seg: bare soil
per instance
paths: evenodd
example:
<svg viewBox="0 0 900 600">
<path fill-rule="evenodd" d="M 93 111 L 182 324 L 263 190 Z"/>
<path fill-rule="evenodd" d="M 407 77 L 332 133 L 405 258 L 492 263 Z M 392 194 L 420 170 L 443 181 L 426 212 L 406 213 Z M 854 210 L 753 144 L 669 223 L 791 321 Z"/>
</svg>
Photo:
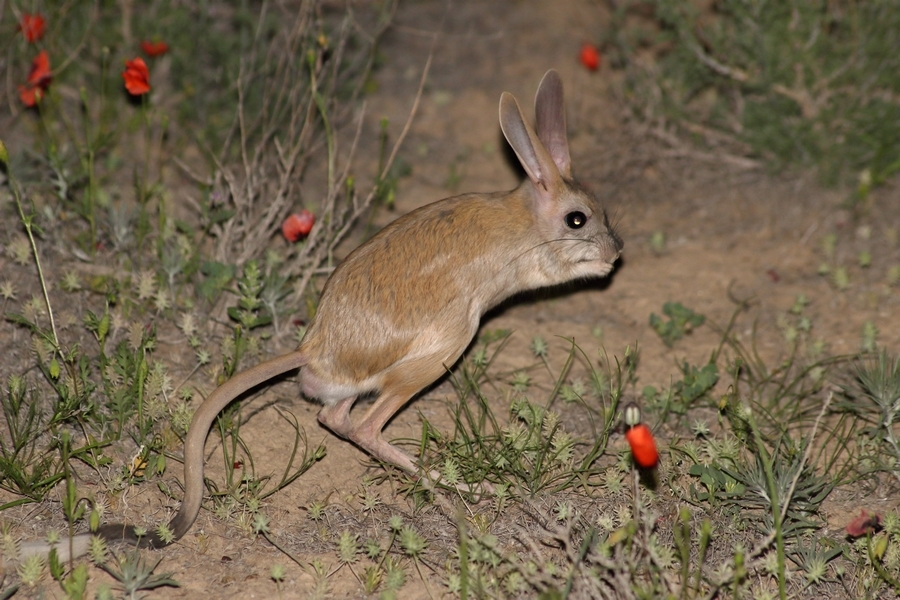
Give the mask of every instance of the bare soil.
<svg viewBox="0 0 900 600">
<path fill-rule="evenodd" d="M 853 214 L 842 208 L 849 192 L 820 188 L 811 173 L 773 175 L 760 166 L 730 159 L 722 148 L 693 146 L 633 117 L 616 92 L 621 75 L 605 65 L 597 72 L 586 71 L 577 60 L 580 42 L 595 40 L 607 21 L 604 7 L 592 1 L 536 2 L 467 0 L 402 3 L 383 45 L 383 66 L 374 74 L 378 89 L 367 98 L 367 131 L 377 132 L 379 118 L 388 117 L 395 136 L 412 106 L 422 68 L 433 43 L 434 57 L 420 109 L 399 157 L 412 171 L 400 180 L 395 212 L 380 211 L 374 216 L 378 227 L 418 206 L 460 192 L 512 189 L 521 176 L 506 150 L 497 121 L 499 94 L 509 90 L 527 107 L 545 70 L 556 67 L 566 86 L 571 151 L 577 178 L 603 200 L 626 245 L 622 260 L 609 280 L 576 285 L 565 291 L 523 298 L 491 314 L 482 327 L 515 331 L 498 360 L 497 371 L 506 373 L 535 363 L 528 344 L 538 334 L 550 343 L 550 363 L 560 368 L 573 338 L 589 357 L 623 356 L 626 346 L 640 347 L 637 394 L 644 385 L 667 386 L 679 373 L 679 363 L 704 364 L 721 339 L 712 326 L 703 325 L 670 350 L 648 326 L 648 318 L 668 301 L 678 301 L 704 315 L 713 324 L 725 325 L 737 307 L 734 299 L 749 300 L 751 308 L 739 316 L 737 332 L 749 343 L 755 327 L 758 352 L 774 364 L 787 350 L 778 322 L 801 293 L 808 298 L 813 337 L 823 339 L 830 354 L 858 352 L 865 321 L 877 326 L 879 345 L 895 351 L 899 346 L 900 293 L 886 284 L 888 268 L 900 263 L 900 197 L 895 180 L 875 191 L 864 211 Z M 279 471 L 294 434 L 275 408 L 293 411 L 312 444 L 325 443 L 328 455 L 295 483 L 266 501 L 273 536 L 304 563 L 320 558 L 334 574 L 328 580 L 329 597 L 363 597 L 363 587 L 349 567 L 337 568 L 336 541 L 343 530 L 385 540 L 390 516 L 399 514 L 428 536 L 430 552 L 422 568 L 427 584 L 410 568 L 403 598 L 443 597 L 444 560 L 455 544 L 454 515 L 439 504 L 417 509 L 397 491 L 394 479 L 372 488 L 383 504 L 369 511 L 362 510 L 362 478 L 382 473 L 361 451 L 327 433 L 314 419 L 318 407 L 298 397 L 296 385 L 288 381 L 269 387 L 245 409 L 244 435 L 259 472 Z M 162 553 L 159 571 L 171 572 L 182 587 L 157 589 L 147 597 L 186 598 L 260 598 L 276 594 L 268 570 L 277 563 L 287 566 L 282 597 L 310 598 L 315 584 L 310 569 L 303 570 L 263 540 L 204 510 L 188 536 Z M 454 396 L 446 381 L 403 410 L 386 428 L 387 438 L 419 438 L 422 416 L 439 427 L 451 427 L 447 404 Z M 898 507 L 897 496 L 880 490 L 843 490 L 827 505 L 829 524 L 837 535 L 859 508 L 883 512 Z M 149 484 L 129 490 L 111 510 L 131 522 L 158 522 L 169 517 L 178 505 Z M 39 538 L 50 525 L 61 526 L 58 502 L 20 508 L 14 517 L 21 538 Z M 819 242 L 827 232 L 838 235 L 837 261 L 848 266 L 850 285 L 841 291 L 816 271 L 825 258 Z M 6 324 L 0 330 L 6 351 L 28 356 L 27 334 Z M 515 548 L 515 523 L 500 518 L 494 530 L 508 548 Z M 221 476 L 214 435 L 209 437 L 210 477 Z M 328 504 L 322 522 L 309 520 L 306 508 L 317 502 Z M 872 252 L 872 266 L 860 269 L 855 258 L 862 249 Z M 655 232 L 665 234 L 665 249 L 653 249 L 649 241 Z M 278 339 L 268 349 L 273 353 L 290 349 L 291 339 Z M 664 426 L 658 433 L 662 450 L 674 432 Z M 170 484 L 180 478 L 178 466 L 171 465 L 166 477 Z M 495 411 L 506 414 L 503 396 L 497 395 Z M 9 258 L 1 258 L 2 271 L 14 268 Z M 618 449 L 625 441 L 616 433 L 611 444 Z M 183 349 L 171 347 L 173 366 Z M 169 351 L 163 335 L 159 356 Z M 535 508 L 555 499 L 537 498 Z"/>
</svg>

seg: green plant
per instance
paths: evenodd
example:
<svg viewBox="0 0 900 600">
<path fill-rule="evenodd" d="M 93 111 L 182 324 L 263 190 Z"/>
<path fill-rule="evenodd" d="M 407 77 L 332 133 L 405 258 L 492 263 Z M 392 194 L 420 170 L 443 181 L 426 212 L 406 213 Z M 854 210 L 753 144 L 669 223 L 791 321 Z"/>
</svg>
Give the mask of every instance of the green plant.
<svg viewBox="0 0 900 600">
<path fill-rule="evenodd" d="M 659 414 L 664 421 L 669 414 L 685 415 L 698 399 L 708 396 L 709 393 L 719 380 L 719 372 L 715 361 L 711 359 L 707 364 L 699 368 L 686 362 L 681 365 L 682 378 L 674 383 L 670 388 L 660 391 L 651 385 L 644 388 L 642 393 L 650 408 Z"/>
<path fill-rule="evenodd" d="M 238 322 L 244 329 L 249 330 L 270 324 L 273 318 L 271 313 L 263 310 L 261 296 L 265 286 L 262 275 L 257 262 L 251 260 L 245 265 L 243 275 L 237 282 L 239 299 L 237 307 L 229 307 L 228 314 L 231 319 Z"/>
<path fill-rule="evenodd" d="M 845 548 L 841 545 L 835 546 L 832 539 L 813 537 L 808 546 L 800 539 L 797 544 L 788 550 L 790 558 L 803 570 L 808 583 L 812 585 L 824 581 L 827 577 L 827 565 L 844 552 Z"/>
<path fill-rule="evenodd" d="M 304 431 L 299 425 L 294 415 L 279 410 L 279 414 L 294 430 L 294 441 L 280 478 L 274 480 L 271 474 L 258 475 L 252 451 L 241 438 L 240 431 L 242 419 L 239 405 L 219 416 L 216 423 L 222 442 L 221 446 L 226 477 L 225 488 L 220 491 L 215 483 L 207 481 L 212 493 L 217 514 L 234 517 L 238 511 L 238 519 L 251 520 L 256 518 L 265 499 L 283 489 L 301 476 L 325 456 L 325 447 L 321 443 L 311 451 Z M 299 464 L 294 465 L 298 458 L 300 450 Z"/>
<path fill-rule="evenodd" d="M 28 390 L 25 379 L 11 374 L 8 380 L 6 393 L 0 399 L 9 437 L 0 435 L 0 487 L 22 497 L 0 506 L 0 510 L 27 502 L 39 502 L 64 476 L 63 469 L 55 455 L 46 451 L 42 443 L 46 428 L 36 389 Z"/>
<path fill-rule="evenodd" d="M 702 325 L 705 321 L 705 316 L 697 313 L 690 309 L 685 307 L 679 302 L 665 302 L 661 312 L 670 319 L 665 321 L 655 313 L 651 313 L 649 321 L 650 325 L 656 332 L 665 344 L 670 347 L 677 341 L 692 330 Z"/>
<path fill-rule="evenodd" d="M 58 581 L 68 600 L 80 600 L 84 598 L 87 590 L 88 574 L 88 570 L 86 564 L 80 564 L 73 569 L 66 575 L 57 562 L 55 567 L 51 565 L 51 574 L 54 579 Z"/>
<path fill-rule="evenodd" d="M 282 585 L 284 581 L 286 573 L 284 566 L 280 564 L 276 564 L 271 567 L 270 572 L 270 578 L 276 583 L 276 587 L 280 597 L 282 591 Z"/>
<path fill-rule="evenodd" d="M 639 31 L 617 32 L 610 37 L 629 66 L 632 98 L 642 104 L 643 114 L 664 118 L 701 137 L 731 138 L 738 149 L 763 158 L 776 169 L 814 165 L 825 183 L 844 183 L 864 171 L 875 186 L 900 169 L 900 148 L 897 124 L 900 106 L 895 98 L 900 86 L 891 75 L 900 68 L 896 45 L 900 18 L 889 4 L 869 3 L 841 6 L 823 1 L 771 3 L 743 0 L 700 6 L 673 0 L 663 0 L 655 4 L 651 27 L 656 27 L 657 62 L 647 68 L 634 59 L 639 41 Z M 634 3 L 616 7 L 623 13 Z"/>
<path fill-rule="evenodd" d="M 162 560 L 162 556 L 155 561 L 148 560 L 142 552 L 135 549 L 126 552 L 120 555 L 113 553 L 108 561 L 99 566 L 108 573 L 118 582 L 119 586 L 126 598 L 133 599 L 138 598 L 138 591 L 155 589 L 163 586 L 179 587 L 178 582 L 173 579 L 170 573 L 154 574 L 154 572 Z"/>
<path fill-rule="evenodd" d="M 858 431 L 858 436 L 872 441 L 874 445 L 871 451 L 866 453 L 866 460 L 871 463 L 875 470 L 888 472 L 899 482 L 900 478 L 895 466 L 900 460 L 900 446 L 895 429 L 900 413 L 900 359 L 882 350 L 874 356 L 861 359 L 856 363 L 852 381 L 843 386 L 843 397 L 837 404 L 837 409 L 856 418 L 863 425 Z M 863 443 L 864 448 L 869 446 Z"/>
<path fill-rule="evenodd" d="M 755 324 L 749 342 L 742 341 L 733 331 L 737 318 L 748 306 L 740 302 L 725 328 L 712 324 L 722 337 L 719 346 L 713 354 L 713 360 L 726 359 L 722 370 L 729 383 L 728 391 L 719 399 L 718 408 L 738 438 L 745 443 L 754 435 L 748 427 L 748 414 L 752 414 L 764 440 L 798 439 L 804 428 L 817 419 L 824 404 L 836 408 L 840 406 L 825 390 L 830 378 L 837 378 L 843 366 L 849 363 L 852 357 L 823 355 L 821 343 L 809 341 L 809 332 L 812 326 L 801 313 L 806 301 L 795 301 L 789 312 L 795 320 L 795 325 L 785 321 L 785 331 L 793 331 L 785 337 L 790 345 L 777 363 L 771 365 L 761 357 L 756 347 L 756 329 Z M 860 423 L 849 416 L 840 417 L 822 425 L 824 441 L 816 447 L 812 462 L 839 481 L 857 468 L 859 455 L 848 440 L 856 435 Z"/>
<path fill-rule="evenodd" d="M 596 462 L 604 453 L 617 415 L 619 403 L 636 365 L 635 353 L 629 349 L 624 362 L 618 365 L 613 375 L 606 373 L 603 366 L 594 364 L 573 341 L 561 370 L 555 374 L 547 361 L 547 348 L 541 343 L 536 344 L 541 351 L 536 353 L 555 383 L 542 404 L 527 398 L 526 373 L 516 373 L 511 383 L 513 396 L 507 425 L 502 426 L 490 405 L 485 390 L 496 385 L 487 371 L 508 340 L 509 332 L 487 332 L 470 356 L 450 378 L 458 398 L 452 409 L 454 431 L 446 437 L 424 420 L 419 452 L 441 475 L 440 483 L 460 490 L 473 483 L 472 490 L 481 490 L 481 483 L 487 481 L 534 495 L 544 491 L 556 493 L 600 475 Z M 561 400 L 578 411 L 591 430 L 591 439 L 582 442 L 566 430 L 554 405 Z M 593 390 L 587 392 L 581 384 L 574 385 L 564 383 L 578 357 L 588 366 L 588 376 L 595 385 Z"/>
</svg>

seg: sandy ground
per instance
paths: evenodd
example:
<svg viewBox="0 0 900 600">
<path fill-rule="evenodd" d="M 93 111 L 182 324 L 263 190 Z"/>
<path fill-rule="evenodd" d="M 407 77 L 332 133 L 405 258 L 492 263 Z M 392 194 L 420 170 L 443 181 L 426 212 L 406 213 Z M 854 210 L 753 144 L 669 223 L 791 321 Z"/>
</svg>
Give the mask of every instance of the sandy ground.
<svg viewBox="0 0 900 600">
<path fill-rule="evenodd" d="M 858 220 L 840 207 L 847 194 L 820 188 L 811 175 L 772 176 L 763 169 L 737 165 L 720 154 L 665 141 L 665 136 L 634 120 L 613 92 L 618 75 L 607 67 L 589 73 L 576 60 L 581 41 L 596 39 L 605 22 L 604 9 L 594 2 L 535 3 L 473 0 L 449 3 L 403 2 L 383 46 L 384 66 L 375 74 L 378 88 L 368 99 L 368 126 L 376 132 L 379 118 L 387 116 L 397 132 L 410 108 L 435 31 L 434 59 L 421 107 L 399 158 L 412 169 L 399 183 L 396 211 L 376 214 L 379 226 L 418 206 L 460 192 L 512 189 L 520 177 L 503 142 L 496 117 L 500 92 L 511 91 L 528 111 L 540 77 L 549 67 L 558 69 L 566 86 L 571 149 L 576 176 L 604 202 L 625 243 L 623 258 L 609 280 L 577 285 L 557 294 L 530 296 L 492 313 L 483 327 L 512 329 L 514 334 L 496 364 L 501 373 L 532 364 L 530 340 L 539 334 L 550 343 L 550 363 L 560 369 L 571 337 L 591 356 L 623 357 L 626 345 L 642 349 L 636 393 L 645 385 L 665 386 L 677 375 L 680 361 L 703 364 L 720 339 L 712 326 L 702 326 L 670 350 L 649 327 L 647 318 L 667 301 L 679 301 L 723 327 L 736 309 L 735 298 L 749 300 L 751 307 L 738 318 L 737 332 L 748 342 L 756 325 L 759 354 L 776 361 L 786 350 L 778 322 L 801 293 L 808 298 L 813 337 L 823 339 L 830 354 L 858 351 L 864 322 L 875 323 L 882 346 L 897 349 L 900 294 L 885 283 L 889 267 L 900 263 L 900 202 L 895 181 L 874 192 L 869 209 Z M 285 382 L 272 386 L 245 411 L 244 435 L 260 470 L 278 470 L 293 434 L 274 407 L 292 410 L 313 443 L 324 442 L 328 455 L 291 486 L 266 500 L 275 538 L 306 562 L 320 557 L 331 570 L 337 569 L 334 541 L 343 529 L 384 538 L 391 513 L 413 518 L 413 506 L 387 484 L 375 487 L 384 504 L 370 513 L 360 509 L 363 476 L 378 474 L 360 450 L 333 437 L 315 423 L 316 406 L 298 398 L 296 384 Z M 273 546 L 204 511 L 186 538 L 164 552 L 159 570 L 171 572 L 183 587 L 152 592 L 150 598 L 269 598 L 276 592 L 267 572 L 275 562 L 287 565 L 283 597 L 309 597 L 315 585 L 311 574 L 288 562 Z M 446 381 L 400 413 L 385 430 L 388 438 L 417 438 L 423 416 L 439 427 L 450 427 L 446 403 L 453 395 Z M 132 521 L 159 521 L 178 505 L 147 484 L 128 492 L 113 510 Z M 827 232 L 838 235 L 837 260 L 848 266 L 851 285 L 840 291 L 816 270 L 825 259 L 820 241 Z M 452 516 L 435 506 L 420 510 L 414 518 L 434 534 L 433 545 L 453 544 Z M 18 511 L 22 537 L 38 537 L 60 505 L 47 503 Z M 412 571 L 403 597 L 441 597 L 441 564 L 435 564 L 425 586 Z M 328 578 L 331 597 L 363 597 L 363 587 L 345 566 Z M 851 494 L 832 509 L 833 527 L 840 528 L 858 500 Z M 329 504 L 323 522 L 309 520 L 306 508 L 316 502 Z M 867 270 L 856 266 L 855 256 L 862 250 L 870 250 L 875 260 Z M 896 499 L 869 497 L 874 509 L 887 510 L 897 505 Z M 651 248 L 650 237 L 659 232 L 667 239 L 663 250 Z M 618 449 L 624 442 L 617 434 L 611 443 Z M 216 454 L 212 435 L 206 451 Z M 498 414 L 507 411 L 498 397 Z M 213 459 L 209 476 L 217 476 Z"/>
</svg>

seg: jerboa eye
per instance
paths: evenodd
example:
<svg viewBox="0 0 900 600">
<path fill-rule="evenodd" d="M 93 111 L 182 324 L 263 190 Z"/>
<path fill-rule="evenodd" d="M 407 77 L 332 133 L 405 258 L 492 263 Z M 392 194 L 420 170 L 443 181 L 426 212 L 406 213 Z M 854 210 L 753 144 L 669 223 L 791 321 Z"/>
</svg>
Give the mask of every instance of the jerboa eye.
<svg viewBox="0 0 900 600">
<path fill-rule="evenodd" d="M 580 229 L 586 224 L 587 220 L 587 216 L 583 212 L 579 211 L 574 211 L 569 213 L 565 217 L 565 221 L 567 226 L 572 229 Z"/>
</svg>

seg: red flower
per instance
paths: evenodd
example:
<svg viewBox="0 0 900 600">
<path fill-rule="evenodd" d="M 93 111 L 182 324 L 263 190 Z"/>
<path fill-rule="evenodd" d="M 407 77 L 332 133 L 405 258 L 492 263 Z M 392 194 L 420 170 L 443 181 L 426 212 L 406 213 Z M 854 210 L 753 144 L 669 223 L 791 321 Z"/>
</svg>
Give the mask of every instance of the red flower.
<svg viewBox="0 0 900 600">
<path fill-rule="evenodd" d="M 38 13 L 34 14 L 24 13 L 18 26 L 18 30 L 22 32 L 28 43 L 33 43 L 39 40 L 43 37 L 45 29 L 45 19 Z"/>
<path fill-rule="evenodd" d="M 141 48 L 146 55 L 151 58 L 159 56 L 168 52 L 169 48 L 168 44 L 163 41 L 159 41 L 153 42 L 149 40 L 143 40 L 141 43 Z"/>
<path fill-rule="evenodd" d="M 311 231 L 315 220 L 314 214 L 306 209 L 304 209 L 299 213 L 292 214 L 286 218 L 282 225 L 282 232 L 284 237 L 290 242 L 295 242 L 304 237 Z"/>
<path fill-rule="evenodd" d="M 601 55 L 595 46 L 586 43 L 581 47 L 580 56 L 580 60 L 584 67 L 591 71 L 596 71 L 599 67 L 601 63 Z"/>
<path fill-rule="evenodd" d="M 51 81 L 51 73 L 49 57 L 46 51 L 41 51 L 33 60 L 31 70 L 26 85 L 22 85 L 18 86 L 21 101 L 27 107 L 33 107 L 41 100 Z"/>
<path fill-rule="evenodd" d="M 139 57 L 126 62 L 126 67 L 122 74 L 125 86 L 127 90 L 131 95 L 138 96 L 145 94 L 150 91 L 151 87 L 149 83 L 149 71 L 144 59 Z"/>
<path fill-rule="evenodd" d="M 626 438 L 630 445 L 635 462 L 641 468 L 648 469 L 656 467 L 659 457 L 654 438 L 648 426 L 644 424 L 639 424 L 630 428 L 625 434 Z"/>
<path fill-rule="evenodd" d="M 849 537 L 856 538 L 874 533 L 881 525 L 881 516 L 877 514 L 869 514 L 865 509 L 862 509 L 859 517 L 854 518 L 846 527 L 845 530 Z"/>
</svg>

